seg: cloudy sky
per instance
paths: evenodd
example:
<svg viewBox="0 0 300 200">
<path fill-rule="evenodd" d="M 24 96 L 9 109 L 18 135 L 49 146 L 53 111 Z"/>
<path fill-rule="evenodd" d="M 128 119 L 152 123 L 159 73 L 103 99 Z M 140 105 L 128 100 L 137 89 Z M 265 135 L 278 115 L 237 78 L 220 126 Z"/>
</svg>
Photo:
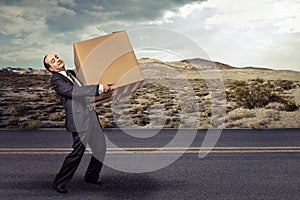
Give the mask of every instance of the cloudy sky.
<svg viewBox="0 0 300 200">
<path fill-rule="evenodd" d="M 238 67 L 252 66 L 261 67 L 267 67 L 275 69 L 291 69 L 300 71 L 300 0 L 200 0 L 196 1 L 186 0 L 161 0 L 157 1 L 145 0 L 92 0 L 88 1 L 78 0 L 0 0 L 0 41 L 1 45 L 0 52 L 0 67 L 23 67 L 42 68 L 42 59 L 45 54 L 55 52 L 63 58 L 68 66 L 73 67 L 73 43 L 119 30 L 132 30 L 153 27 L 165 30 L 173 31 L 180 35 L 190 39 L 202 48 L 212 60 L 221 62 Z M 163 60 L 172 57 L 163 54 L 159 51 L 144 51 L 136 49 L 138 57 L 149 56 Z M 174 44 L 179 40 L 173 39 Z"/>
</svg>

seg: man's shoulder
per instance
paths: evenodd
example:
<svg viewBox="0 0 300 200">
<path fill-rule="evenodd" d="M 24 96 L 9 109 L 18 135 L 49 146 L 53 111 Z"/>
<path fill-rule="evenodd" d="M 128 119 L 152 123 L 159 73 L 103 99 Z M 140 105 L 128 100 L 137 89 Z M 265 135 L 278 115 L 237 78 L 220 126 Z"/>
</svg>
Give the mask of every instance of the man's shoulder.
<svg viewBox="0 0 300 200">
<path fill-rule="evenodd" d="M 59 79 L 64 79 L 64 75 L 61 74 L 57 72 L 53 72 L 55 73 L 52 73 L 51 82 L 52 82 Z"/>
<path fill-rule="evenodd" d="M 52 78 L 51 76 L 52 79 L 57 77 L 61 77 L 61 74 L 57 72 L 53 72 L 55 73 L 52 73 Z"/>
</svg>

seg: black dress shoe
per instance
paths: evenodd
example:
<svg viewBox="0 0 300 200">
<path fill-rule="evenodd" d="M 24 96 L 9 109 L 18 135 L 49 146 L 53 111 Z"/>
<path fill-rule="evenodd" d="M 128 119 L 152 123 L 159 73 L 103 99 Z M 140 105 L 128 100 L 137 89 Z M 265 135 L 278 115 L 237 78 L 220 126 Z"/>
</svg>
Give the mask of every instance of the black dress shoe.
<svg viewBox="0 0 300 200">
<path fill-rule="evenodd" d="M 99 185 L 103 185 L 101 184 L 105 183 L 101 180 L 93 180 L 85 179 L 85 182 L 88 183 Z"/>
<path fill-rule="evenodd" d="M 65 187 L 65 186 L 60 185 L 55 183 L 56 182 L 52 182 L 51 186 L 52 186 L 53 189 L 60 193 L 68 193 L 68 191 Z"/>
</svg>

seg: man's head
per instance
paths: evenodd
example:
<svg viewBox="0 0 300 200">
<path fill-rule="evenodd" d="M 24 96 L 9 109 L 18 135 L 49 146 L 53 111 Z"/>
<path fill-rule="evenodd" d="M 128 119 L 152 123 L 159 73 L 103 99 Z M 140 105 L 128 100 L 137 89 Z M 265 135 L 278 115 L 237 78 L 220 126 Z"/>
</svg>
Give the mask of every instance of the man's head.
<svg viewBox="0 0 300 200">
<path fill-rule="evenodd" d="M 49 71 L 53 73 L 54 72 L 66 71 L 65 70 L 65 65 L 64 61 L 57 56 L 58 55 L 53 54 L 49 54 L 45 56 L 43 61 L 45 68 Z"/>
</svg>

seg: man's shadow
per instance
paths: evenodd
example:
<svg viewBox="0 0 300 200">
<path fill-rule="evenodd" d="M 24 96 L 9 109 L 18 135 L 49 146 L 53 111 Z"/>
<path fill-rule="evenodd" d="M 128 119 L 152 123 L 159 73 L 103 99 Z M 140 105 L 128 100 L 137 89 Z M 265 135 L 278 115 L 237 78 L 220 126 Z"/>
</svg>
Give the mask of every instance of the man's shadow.
<svg viewBox="0 0 300 200">
<path fill-rule="evenodd" d="M 184 182 L 180 181 L 176 182 L 167 180 L 163 180 L 162 178 L 147 173 L 141 174 L 135 174 L 120 172 L 110 175 L 103 177 L 104 184 L 100 186 L 98 185 L 86 184 L 82 183 L 82 177 L 76 177 L 72 180 L 72 184 L 70 188 L 71 192 L 75 194 L 85 193 L 93 193 L 98 194 L 106 198 L 117 199 L 147 199 L 156 196 L 155 194 L 164 191 L 164 192 L 174 190 L 178 187 L 178 188 L 183 186 Z"/>
</svg>

